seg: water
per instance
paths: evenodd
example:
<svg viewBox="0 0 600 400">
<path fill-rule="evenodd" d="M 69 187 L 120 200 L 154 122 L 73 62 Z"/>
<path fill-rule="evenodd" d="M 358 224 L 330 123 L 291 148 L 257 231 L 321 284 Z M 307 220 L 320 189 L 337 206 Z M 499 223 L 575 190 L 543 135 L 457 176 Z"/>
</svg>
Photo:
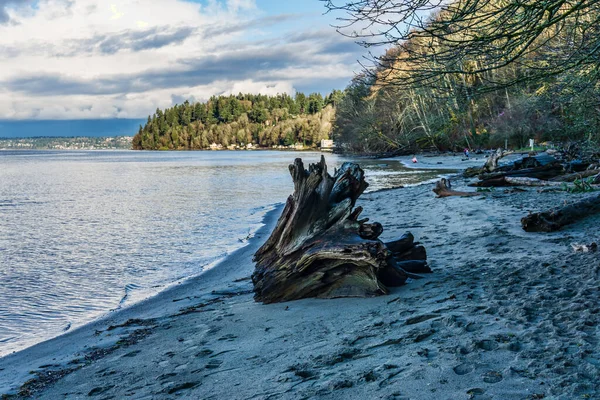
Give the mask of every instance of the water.
<svg viewBox="0 0 600 400">
<path fill-rule="evenodd" d="M 265 213 L 279 203 L 283 203 L 294 188 L 286 166 L 297 156 L 313 163 L 319 159 L 320 153 L 260 152 L 164 152 L 2 151 L 0 155 L 0 356 L 50 338 L 100 317 L 110 311 L 133 303 L 158 292 L 169 285 L 198 274 L 209 265 L 244 244 L 245 240 L 259 227 Z M 434 177 L 438 172 L 408 170 L 395 161 L 360 160 L 373 190 L 418 182 Z M 332 170 L 346 160 L 334 155 L 326 155 Z"/>
</svg>

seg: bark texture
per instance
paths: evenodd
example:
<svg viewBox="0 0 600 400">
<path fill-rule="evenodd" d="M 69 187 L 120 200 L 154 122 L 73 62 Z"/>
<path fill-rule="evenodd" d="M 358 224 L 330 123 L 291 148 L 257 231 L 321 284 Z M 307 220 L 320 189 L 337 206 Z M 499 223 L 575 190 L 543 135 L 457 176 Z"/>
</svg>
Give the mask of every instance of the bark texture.
<svg viewBox="0 0 600 400">
<path fill-rule="evenodd" d="M 600 196 L 596 195 L 574 203 L 565 206 L 561 208 L 553 209 L 543 212 L 531 214 L 521 219 L 523 229 L 528 232 L 551 232 L 560 230 L 563 227 L 581 219 L 600 212 Z"/>
<path fill-rule="evenodd" d="M 587 170 L 581 172 L 563 175 L 552 178 L 550 181 L 559 182 L 572 182 L 594 176 L 598 176 L 599 172 L 598 170 Z"/>
<path fill-rule="evenodd" d="M 310 297 L 326 298 L 343 297 L 369 297 L 385 294 L 389 291 L 379 277 L 385 271 L 394 276 L 385 283 L 390 286 L 403 284 L 409 275 L 400 268 L 391 271 L 390 261 L 394 254 L 377 238 L 384 229 L 379 223 L 368 224 L 368 219 L 358 220 L 363 208 L 354 208 L 356 201 L 368 186 L 364 179 L 363 170 L 356 164 L 346 163 L 332 176 L 328 173 L 325 160 L 322 156 L 320 163 L 311 164 L 306 171 L 302 159 L 296 159 L 290 168 L 295 190 L 289 198 L 282 214 L 270 238 L 255 254 L 256 269 L 252 276 L 256 300 L 266 303 L 280 302 Z"/>
</svg>

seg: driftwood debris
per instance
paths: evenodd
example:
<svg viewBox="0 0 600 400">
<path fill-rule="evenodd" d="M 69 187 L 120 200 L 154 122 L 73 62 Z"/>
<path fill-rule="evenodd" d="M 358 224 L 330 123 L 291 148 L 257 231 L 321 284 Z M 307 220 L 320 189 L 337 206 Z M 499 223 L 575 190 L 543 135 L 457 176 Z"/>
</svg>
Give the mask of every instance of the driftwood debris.
<svg viewBox="0 0 600 400">
<path fill-rule="evenodd" d="M 500 176 L 501 177 L 487 179 L 487 180 L 480 181 L 469 184 L 468 186 L 473 187 L 500 187 L 523 186 L 530 186 L 537 187 L 541 186 L 558 187 L 562 186 L 566 183 L 560 182 L 555 182 L 538 179 L 536 178 L 522 177 Z"/>
<path fill-rule="evenodd" d="M 600 184 L 600 151 L 598 147 L 586 142 L 571 142 L 561 149 L 549 149 L 540 153 L 530 153 L 525 157 L 500 166 L 498 160 L 509 154 L 500 149 L 492 153 L 481 168 L 470 168 L 465 171 L 464 176 L 469 177 L 478 177 L 479 183 L 468 185 L 479 187 L 526 186 L 546 186 L 545 184 L 537 183 L 535 179 L 544 181 L 574 183 L 577 191 L 578 182 L 584 182 L 588 185 Z"/>
<path fill-rule="evenodd" d="M 506 178 L 531 178 L 547 180 L 563 174 L 564 168 L 557 159 L 547 153 L 543 153 L 535 155 L 530 155 L 506 165 L 498 167 L 498 160 L 502 157 L 511 153 L 504 153 L 500 148 L 489 157 L 486 163 L 481 169 L 481 173 L 477 175 L 480 183 L 469 185 L 479 187 L 490 187 L 517 186 L 513 183 L 509 183 Z"/>
<path fill-rule="evenodd" d="M 504 149 L 499 148 L 493 153 L 488 158 L 486 162 L 483 167 L 483 173 L 489 173 L 493 172 L 498 168 L 499 160 L 513 153 L 509 152 L 502 150 Z"/>
<path fill-rule="evenodd" d="M 510 170 L 492 173 L 478 176 L 481 181 L 484 181 L 504 177 L 526 177 L 546 180 L 557 176 L 561 174 L 564 168 L 559 164 L 547 164 L 547 165 L 536 167 Z"/>
<path fill-rule="evenodd" d="M 387 260 L 396 264 L 394 267 L 399 267 L 406 272 L 415 273 L 430 273 L 432 272 L 427 263 L 427 255 L 425 247 L 419 243 L 414 241 L 414 236 L 410 233 L 406 233 L 398 240 L 386 243 L 386 247 L 392 252 L 392 260 Z"/>
<path fill-rule="evenodd" d="M 596 195 L 585 199 L 581 201 L 573 203 L 557 209 L 553 209 L 543 212 L 531 214 L 521 219 L 521 223 L 524 230 L 528 232 L 551 232 L 560 230 L 563 227 L 581 219 L 600 212 L 600 195 Z"/>
<path fill-rule="evenodd" d="M 586 244 L 582 244 L 572 243 L 571 246 L 575 252 L 582 252 L 586 253 L 591 252 L 595 252 L 598 250 L 598 246 L 596 242 L 592 242 L 592 243 L 588 245 Z"/>
<path fill-rule="evenodd" d="M 504 150 L 499 148 L 491 154 L 486 161 L 483 167 L 471 167 L 466 169 L 463 173 L 463 177 L 474 177 L 483 174 L 487 173 L 491 173 L 497 170 L 499 166 L 499 160 L 513 153 Z"/>
<path fill-rule="evenodd" d="M 328 173 L 324 157 L 319 163 L 311 164 L 307 172 L 301 159 L 296 159 L 290 170 L 295 187 L 271 236 L 255 254 L 256 269 L 252 276 L 256 301 L 267 303 L 287 301 L 311 297 L 325 298 L 346 297 L 369 297 L 386 294 L 389 286 L 399 286 L 405 283 L 411 274 L 403 269 L 400 263 L 409 260 L 403 257 L 420 257 L 413 260 L 424 262 L 419 272 L 426 267 L 426 253 L 407 236 L 403 237 L 405 245 L 401 249 L 390 243 L 391 249 L 377 238 L 384 231 L 380 223 L 367 224 L 368 219 L 359 219 L 362 207 L 354 208 L 356 201 L 367 187 L 362 169 L 354 163 L 344 163 L 333 177 Z"/>
<path fill-rule="evenodd" d="M 558 176 L 551 179 L 549 181 L 560 182 L 572 182 L 583 179 L 598 175 L 600 171 L 596 170 L 585 170 L 585 171 Z"/>
<path fill-rule="evenodd" d="M 456 191 L 451 188 L 451 181 L 444 178 L 441 178 L 436 184 L 433 191 L 439 198 L 455 196 L 463 197 L 478 196 L 480 195 L 480 193 L 472 192 L 466 192 Z"/>
</svg>

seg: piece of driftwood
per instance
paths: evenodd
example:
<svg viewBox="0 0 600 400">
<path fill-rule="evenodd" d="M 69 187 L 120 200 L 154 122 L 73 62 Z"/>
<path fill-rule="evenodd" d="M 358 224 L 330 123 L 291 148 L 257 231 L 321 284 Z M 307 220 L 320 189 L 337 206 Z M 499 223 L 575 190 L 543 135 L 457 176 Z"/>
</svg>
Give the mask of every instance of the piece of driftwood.
<svg viewBox="0 0 600 400">
<path fill-rule="evenodd" d="M 386 243 L 386 247 L 393 253 L 401 254 L 405 252 L 414 247 L 414 236 L 410 232 L 406 233 L 398 240 Z"/>
<path fill-rule="evenodd" d="M 474 177 L 481 174 L 490 173 L 496 171 L 498 168 L 499 160 L 513 153 L 504 150 L 499 148 L 490 155 L 486 161 L 483 167 L 469 167 L 463 172 L 463 176 L 468 177 Z"/>
<path fill-rule="evenodd" d="M 368 224 L 368 219 L 359 220 L 362 208 L 354 208 L 357 199 L 367 187 L 362 169 L 356 164 L 344 163 L 333 177 L 328 173 L 324 157 L 319 163 L 311 164 L 307 172 L 301 159 L 296 159 L 290 170 L 294 184 L 294 193 L 290 196 L 273 232 L 268 240 L 255 254 L 256 269 L 252 276 L 256 301 L 267 303 L 279 302 L 311 297 L 325 298 L 346 297 L 369 297 L 386 294 L 389 286 L 398 286 L 405 283 L 409 274 L 396 264 L 395 253 L 378 239 L 384 228 L 378 223 Z M 406 240 L 405 253 L 416 247 L 413 240 Z"/>
<path fill-rule="evenodd" d="M 528 232 L 551 232 L 560 230 L 563 227 L 586 217 L 600 212 L 600 195 L 596 195 L 574 203 L 565 206 L 561 208 L 553 209 L 543 212 L 531 214 L 522 218 L 521 222 L 524 230 Z"/>
<path fill-rule="evenodd" d="M 398 240 L 386 243 L 386 246 L 392 253 L 393 262 L 407 272 L 418 273 L 428 273 L 432 272 L 427 263 L 427 253 L 425 247 L 419 243 L 414 241 L 414 236 L 409 232 L 405 234 Z"/>
<path fill-rule="evenodd" d="M 519 169 L 506 171 L 496 172 L 479 176 L 479 179 L 483 181 L 503 177 L 527 177 L 547 180 L 562 174 L 564 168 L 559 164 L 547 164 L 539 167 Z"/>
<path fill-rule="evenodd" d="M 379 276 L 382 283 L 388 286 L 397 286 L 399 280 L 405 279 L 404 274 L 412 278 L 420 278 L 420 276 L 412 274 L 432 273 L 427 261 L 427 255 L 425 247 L 414 241 L 414 237 L 409 231 L 398 240 L 386 243 L 386 247 L 390 250 L 392 254 L 388 261 L 387 267 L 382 270 Z"/>
<path fill-rule="evenodd" d="M 572 243 L 571 246 L 575 252 L 582 252 L 586 253 L 591 252 L 595 252 L 598 250 L 598 246 L 596 242 L 592 242 L 592 243 L 588 245 L 586 244 L 582 244 Z"/>
<path fill-rule="evenodd" d="M 499 168 L 499 160 L 513 153 L 504 150 L 500 148 L 493 153 L 488 158 L 485 163 L 483 167 L 483 173 L 489 173 L 493 172 Z"/>
<path fill-rule="evenodd" d="M 522 177 L 500 176 L 502 177 L 493 178 L 469 184 L 468 186 L 475 187 L 502 187 L 525 186 L 531 186 L 535 187 L 546 186 L 555 187 L 565 185 L 561 182 L 554 182 L 537 179 L 537 178 Z"/>
<path fill-rule="evenodd" d="M 556 158 L 549 154 L 545 152 L 541 153 L 527 156 L 515 161 L 511 164 L 507 166 L 509 170 L 516 170 L 531 169 L 543 167 L 549 165 L 555 165 L 560 163 Z"/>
<path fill-rule="evenodd" d="M 572 182 L 590 177 L 595 176 L 599 174 L 599 170 L 587 170 L 583 171 L 569 174 L 561 175 L 550 179 L 550 181 L 559 182 Z"/>
<path fill-rule="evenodd" d="M 481 193 L 470 192 L 466 192 L 456 191 L 451 188 L 451 181 L 444 178 L 441 178 L 436 184 L 433 191 L 439 198 L 455 196 L 464 197 L 475 196 L 479 196 Z"/>
</svg>

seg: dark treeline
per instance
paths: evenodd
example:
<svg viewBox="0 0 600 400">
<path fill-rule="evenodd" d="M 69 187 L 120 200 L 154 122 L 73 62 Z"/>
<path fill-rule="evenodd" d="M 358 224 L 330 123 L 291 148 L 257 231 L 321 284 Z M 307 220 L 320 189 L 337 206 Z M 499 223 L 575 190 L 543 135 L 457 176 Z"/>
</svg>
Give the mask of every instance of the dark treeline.
<svg viewBox="0 0 600 400">
<path fill-rule="evenodd" d="M 561 1 L 533 1 L 465 0 L 445 3 L 444 10 L 422 21 L 423 29 L 414 29 L 393 39 L 383 34 L 376 39 L 390 39 L 385 55 L 376 59 L 374 66 L 353 80 L 344 92 L 344 98 L 337 107 L 334 139 L 345 151 L 362 153 L 413 152 L 420 150 L 457 150 L 465 148 L 525 147 L 531 137 L 539 144 L 546 141 L 561 142 L 576 140 L 600 143 L 600 4 L 585 1 L 584 6 L 572 8 L 572 3 Z M 375 20 L 390 0 L 361 1 L 342 6 L 345 10 L 355 14 L 358 24 L 366 18 Z M 412 12 L 422 5 L 416 1 L 411 1 L 415 8 Z M 393 11 L 384 20 L 393 21 Z M 382 7 L 370 7 L 374 2 Z"/>
<path fill-rule="evenodd" d="M 231 148 L 251 147 L 271 148 L 275 146 L 293 146 L 299 143 L 308 147 L 317 147 L 321 140 L 329 138 L 335 113 L 335 107 L 341 97 L 341 91 L 335 91 L 325 97 L 317 93 L 309 94 L 297 93 L 294 97 L 284 94 L 274 96 L 243 94 L 235 96 L 214 96 L 206 103 L 192 103 L 188 101 L 165 110 L 157 109 L 154 115 L 148 117 L 147 123 L 139 129 L 133 140 L 133 148 L 139 150 L 197 150 L 213 148 Z"/>
</svg>

